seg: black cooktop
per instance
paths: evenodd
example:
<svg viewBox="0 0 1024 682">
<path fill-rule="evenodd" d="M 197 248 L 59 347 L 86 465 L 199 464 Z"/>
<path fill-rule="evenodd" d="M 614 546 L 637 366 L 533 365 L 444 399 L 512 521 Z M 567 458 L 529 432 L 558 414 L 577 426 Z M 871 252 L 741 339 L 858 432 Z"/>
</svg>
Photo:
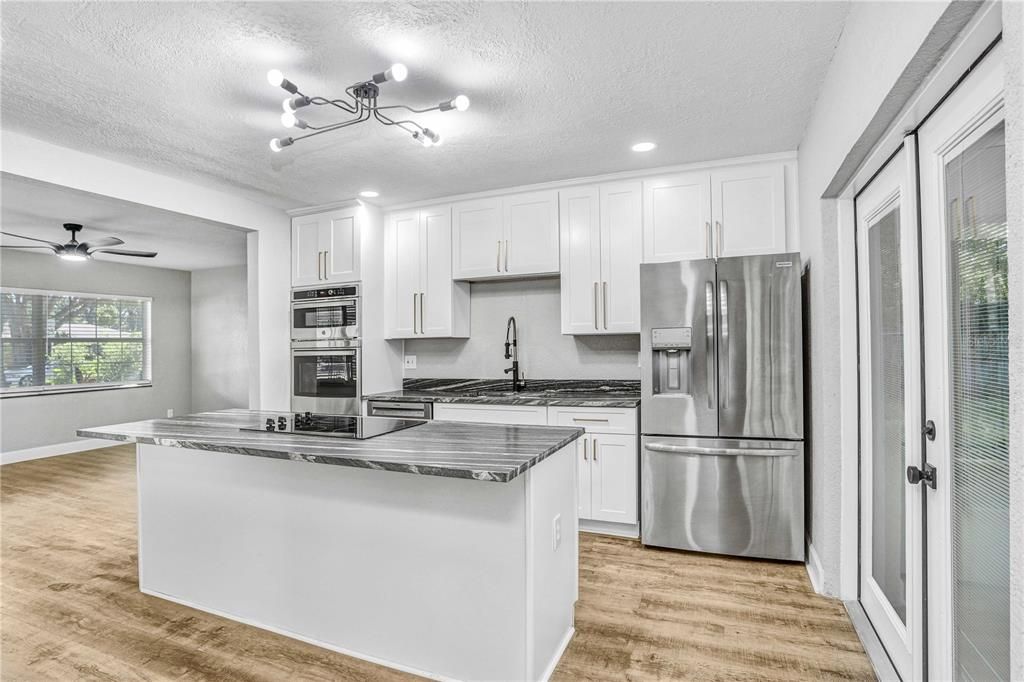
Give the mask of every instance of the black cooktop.
<svg viewBox="0 0 1024 682">
<path fill-rule="evenodd" d="M 307 412 L 273 418 L 268 417 L 264 424 L 241 428 L 245 431 L 260 431 L 272 433 L 297 434 L 363 440 L 423 424 L 425 420 L 400 419 L 384 417 L 366 417 L 323 414 L 314 414 Z"/>
</svg>

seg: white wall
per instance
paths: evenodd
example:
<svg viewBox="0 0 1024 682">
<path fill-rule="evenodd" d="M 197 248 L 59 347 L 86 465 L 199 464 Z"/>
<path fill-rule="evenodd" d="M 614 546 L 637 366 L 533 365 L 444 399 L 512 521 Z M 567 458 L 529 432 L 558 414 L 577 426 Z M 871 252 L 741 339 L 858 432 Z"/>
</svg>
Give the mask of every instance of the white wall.
<svg viewBox="0 0 1024 682">
<path fill-rule="evenodd" d="M 267 206 L 196 183 L 136 168 L 130 165 L 95 156 L 8 131 L 1 131 L 0 171 L 210 220 L 255 231 L 249 237 L 249 351 L 252 355 L 250 367 L 250 406 L 286 410 L 289 406 L 289 328 L 288 313 L 290 281 L 290 220 L 283 210 Z"/>
<path fill-rule="evenodd" d="M 0 450 L 4 453 L 47 445 L 76 441 L 76 428 L 164 417 L 168 408 L 185 415 L 190 409 L 191 387 L 190 277 L 189 272 L 108 262 L 68 263 L 52 256 L 4 250 L 0 259 L 0 282 L 3 286 L 152 297 L 151 321 L 152 341 L 152 387 L 36 396 L 0 398 Z"/>
<path fill-rule="evenodd" d="M 246 408 L 249 401 L 249 378 L 247 314 L 247 275 L 245 265 L 198 270 L 191 272 L 191 412 L 197 412 L 231 408 Z"/>
<path fill-rule="evenodd" d="M 405 370 L 405 377 L 468 378 L 496 378 L 509 377 L 502 371 L 511 364 L 503 356 L 507 318 L 513 314 L 517 319 L 520 366 L 528 379 L 639 379 L 638 355 L 640 335 L 570 336 L 561 334 L 559 278 L 521 281 L 481 282 L 471 284 L 471 335 L 469 339 L 431 339 L 409 340 L 405 341 L 405 354 L 417 355 L 417 370 Z"/>
<path fill-rule="evenodd" d="M 948 5 L 944 2 L 854 3 L 798 151 L 801 253 L 810 270 L 810 296 L 808 338 L 809 355 L 807 403 L 812 406 L 808 431 L 810 509 L 808 535 L 821 562 L 821 589 L 827 594 L 855 598 L 856 594 L 841 593 L 840 580 L 842 555 L 843 495 L 857 494 L 855 486 L 837 486 L 836 474 L 841 468 L 842 439 L 856 438 L 855 434 L 841 432 L 840 347 L 845 354 L 856 338 L 840 338 L 839 240 L 839 212 L 834 200 L 822 201 L 821 196 Z"/>
</svg>

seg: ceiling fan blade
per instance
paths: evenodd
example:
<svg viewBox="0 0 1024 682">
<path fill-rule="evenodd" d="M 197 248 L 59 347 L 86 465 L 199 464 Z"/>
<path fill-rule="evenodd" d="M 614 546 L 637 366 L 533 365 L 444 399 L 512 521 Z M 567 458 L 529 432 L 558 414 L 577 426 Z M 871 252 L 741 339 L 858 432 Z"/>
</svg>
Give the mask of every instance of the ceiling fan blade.
<svg viewBox="0 0 1024 682">
<path fill-rule="evenodd" d="M 124 244 L 124 241 L 118 238 L 112 236 L 108 236 L 95 239 L 91 239 L 79 245 L 87 250 L 100 247 L 118 246 L 119 245 Z"/>
<path fill-rule="evenodd" d="M 18 245 L 0 244 L 0 248 L 7 248 L 30 249 L 46 249 L 56 253 L 56 249 L 54 247 L 50 246 L 24 245 Z"/>
<path fill-rule="evenodd" d="M 117 255 L 150 258 L 157 256 L 157 252 L 151 252 L 127 250 L 108 248 L 94 248 L 89 251 L 90 255 L 97 253 L 103 253 Z"/>
<path fill-rule="evenodd" d="M 47 240 L 30 237 L 7 232 L 0 231 L 0 234 L 7 236 L 30 240 L 47 244 L 54 248 L 58 248 L 63 246 L 62 244 L 54 242 Z"/>
</svg>

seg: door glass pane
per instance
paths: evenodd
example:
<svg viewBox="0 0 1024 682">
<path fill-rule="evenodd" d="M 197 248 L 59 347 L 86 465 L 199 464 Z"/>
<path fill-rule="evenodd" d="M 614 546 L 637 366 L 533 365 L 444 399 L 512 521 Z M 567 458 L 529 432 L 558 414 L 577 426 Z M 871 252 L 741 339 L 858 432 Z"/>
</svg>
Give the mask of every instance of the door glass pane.
<svg viewBox="0 0 1024 682">
<path fill-rule="evenodd" d="M 1004 124 L 1000 123 L 946 165 L 946 205 L 949 233 L 951 394 L 952 526 L 952 582 L 955 672 L 960 680 L 1008 680 L 1010 660 L 1009 596 L 1008 332 L 1007 231 L 1005 193 Z"/>
<path fill-rule="evenodd" d="M 868 257 L 871 352 L 872 460 L 872 527 L 871 574 L 902 622 L 906 622 L 906 565 L 904 369 L 902 295 L 902 281 L 900 261 L 900 224 L 898 206 L 868 228 Z"/>
</svg>

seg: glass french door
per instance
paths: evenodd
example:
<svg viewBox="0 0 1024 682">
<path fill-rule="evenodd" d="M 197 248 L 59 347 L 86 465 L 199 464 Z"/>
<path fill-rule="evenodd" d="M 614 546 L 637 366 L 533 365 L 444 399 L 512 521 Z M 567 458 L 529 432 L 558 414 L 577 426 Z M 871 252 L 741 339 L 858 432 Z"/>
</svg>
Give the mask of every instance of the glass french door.
<svg viewBox="0 0 1024 682">
<path fill-rule="evenodd" d="M 919 429 L 921 409 L 920 322 L 915 173 L 912 140 L 907 140 L 901 150 L 856 198 L 860 356 L 861 446 L 860 601 L 902 679 L 920 678 L 923 662 L 923 632 L 922 492 L 907 485 L 906 468 L 922 462 Z"/>
<path fill-rule="evenodd" d="M 927 459 L 937 470 L 939 485 L 928 491 L 929 678 L 947 680 L 1009 680 L 1010 652 L 1008 302 L 1015 293 L 1008 288 L 1005 152 L 1005 132 L 1001 49 L 995 49 L 919 131 L 925 321 L 926 415 L 935 424 L 934 437 L 926 446 Z"/>
</svg>

